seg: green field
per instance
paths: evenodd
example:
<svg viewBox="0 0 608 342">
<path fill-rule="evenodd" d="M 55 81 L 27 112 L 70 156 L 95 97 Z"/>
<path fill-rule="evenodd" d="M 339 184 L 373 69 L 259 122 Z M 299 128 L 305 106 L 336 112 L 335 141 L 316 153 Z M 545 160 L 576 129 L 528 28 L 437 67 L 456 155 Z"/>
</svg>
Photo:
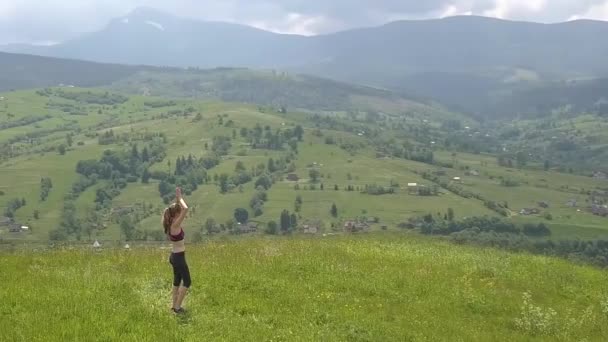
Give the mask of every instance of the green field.
<svg viewBox="0 0 608 342">
<path fill-rule="evenodd" d="M 0 161 L 0 210 L 4 211 L 10 200 L 23 197 L 27 204 L 15 211 L 15 222 L 31 226 L 30 232 L 15 234 L 0 226 L 0 239 L 43 241 L 62 223 L 65 199 L 80 176 L 75 171 L 80 160 L 99 159 L 106 150 L 128 152 L 133 145 L 143 146 L 147 143 L 140 138 L 146 134 L 165 134 L 167 155 L 163 160 L 150 165 L 149 171 L 173 173 L 176 159 L 181 156 L 208 157 L 214 155 L 209 147 L 216 136 L 231 137 L 231 147 L 218 166 L 206 171 L 211 181 L 200 185 L 188 198 L 195 211 L 189 221 L 189 228 L 199 232 L 207 220 L 212 217 L 218 224 L 230 221 L 236 208 L 243 207 L 252 212 L 249 202 L 256 191 L 253 180 L 242 185 L 240 189 L 221 194 L 214 176 L 233 173 L 239 161 L 248 170 L 273 158 L 277 160 L 292 155 L 295 173 L 301 178 L 297 183 L 285 180 L 286 170 L 274 173 L 274 184 L 267 192 L 268 198 L 261 216 L 253 218 L 264 227 L 268 221 L 278 221 L 282 210 L 294 211 L 295 198 L 300 195 L 303 202 L 298 221 L 318 220 L 322 222 L 324 232 L 340 231 L 343 221 L 360 217 L 377 217 L 380 221 L 371 228 L 376 231 L 382 226 L 394 231 L 401 222 L 430 213 L 442 215 L 452 208 L 457 219 L 474 216 L 499 215 L 484 206 L 484 202 L 474 198 L 465 198 L 447 189 L 441 189 L 438 196 L 417 196 L 409 194 L 406 184 L 414 183 L 431 187 L 439 185 L 422 178 L 421 173 L 441 170 L 440 166 L 399 158 L 377 158 L 377 146 L 409 145 L 411 150 L 432 149 L 435 161 L 452 165 L 438 181 L 450 182 L 453 177 L 462 177 L 461 188 L 497 203 L 508 203 L 510 212 L 508 219 L 519 224 L 544 222 L 550 225 L 554 238 L 602 238 L 608 236 L 608 221 L 589 212 L 590 191 L 605 191 L 608 182 L 584 176 L 543 170 L 535 165 L 521 169 L 498 166 L 495 155 L 460 152 L 428 146 L 431 139 L 439 141 L 447 134 L 441 127 L 442 119 L 421 106 L 375 103 L 386 110 L 369 121 L 369 113 L 339 112 L 319 115 L 309 112 L 280 113 L 272 109 L 242 104 L 182 99 L 171 101 L 159 98 L 136 96 L 124 97 L 124 103 L 104 104 L 86 102 L 89 98 L 73 99 L 69 96 L 88 94 L 89 90 L 58 88 L 47 92 L 25 91 L 5 93 L 0 108 L 0 120 L 11 127 L 0 130 L 3 157 Z M 158 231 L 158 217 L 163 207 L 158 180 L 151 179 L 149 183 L 129 182 L 104 210 L 95 209 L 96 191 L 110 184 L 104 179 L 85 190 L 74 201 L 77 219 L 84 221 L 93 210 L 101 214 L 97 221 L 99 228 L 88 234 L 80 234 L 80 239 L 116 240 L 125 238 L 120 231 L 119 222 L 109 217 L 113 209 L 145 203 L 154 209 L 133 223 L 138 231 Z M 295 154 L 286 147 L 274 150 L 255 148 L 238 132 L 252 129 L 257 125 L 268 128 L 268 132 L 293 129 L 297 125 L 304 126 L 304 134 Z M 375 196 L 356 191 L 346 191 L 348 186 L 362 190 L 366 185 L 391 186 L 395 193 Z M 551 204 L 538 215 L 524 217 L 518 214 L 522 208 L 535 207 L 542 200 Z M 53 186 L 46 201 L 40 201 L 40 180 L 43 176 L 52 178 Z M 123 140 L 101 145 L 97 138 L 111 130 L 116 136 L 125 135 Z M 66 143 L 66 134 L 72 134 L 72 146 L 68 146 L 65 155 L 58 153 L 59 146 Z M 308 180 L 311 167 L 319 171 L 320 179 L 316 184 Z M 500 185 L 504 178 L 518 183 L 514 188 Z M 339 214 L 333 218 L 329 210 L 335 202 Z M 479 171 L 478 176 L 466 176 L 466 169 Z M 105 90 L 92 90 L 93 96 L 104 96 Z M 575 199 L 579 205 L 574 209 L 565 204 Z M 41 117 L 33 124 L 21 121 Z M 552 214 L 551 222 L 544 218 L 547 213 Z M 327 139 L 332 139 L 335 143 L 327 145 Z"/>
<path fill-rule="evenodd" d="M 608 334 L 608 275 L 600 270 L 556 259 L 460 246 L 407 234 L 378 234 L 349 237 L 223 239 L 190 246 L 187 253 L 193 280 L 192 290 L 185 303 L 189 313 L 180 318 L 169 314 L 171 270 L 167 261 L 168 252 L 157 247 L 135 247 L 130 250 L 106 248 L 96 252 L 84 247 L 32 253 L 29 249 L 0 253 L 2 288 L 0 295 L 0 341 L 57 341 L 73 340 L 104 341 L 110 340 L 143 341 L 173 340 L 182 341 L 216 340 L 301 341 L 603 341 Z"/>
</svg>

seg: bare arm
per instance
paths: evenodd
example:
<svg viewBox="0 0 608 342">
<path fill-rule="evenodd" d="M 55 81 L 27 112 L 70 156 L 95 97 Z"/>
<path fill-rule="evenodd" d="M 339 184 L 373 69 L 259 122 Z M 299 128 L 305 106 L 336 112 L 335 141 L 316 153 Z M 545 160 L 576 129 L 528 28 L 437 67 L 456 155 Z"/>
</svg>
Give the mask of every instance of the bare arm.
<svg viewBox="0 0 608 342">
<path fill-rule="evenodd" d="M 176 188 L 176 202 L 180 205 L 181 209 L 181 210 L 179 214 L 174 220 L 171 227 L 171 231 L 176 230 L 181 227 L 181 225 L 186 216 L 188 211 L 188 207 L 182 196 L 180 188 Z"/>
</svg>

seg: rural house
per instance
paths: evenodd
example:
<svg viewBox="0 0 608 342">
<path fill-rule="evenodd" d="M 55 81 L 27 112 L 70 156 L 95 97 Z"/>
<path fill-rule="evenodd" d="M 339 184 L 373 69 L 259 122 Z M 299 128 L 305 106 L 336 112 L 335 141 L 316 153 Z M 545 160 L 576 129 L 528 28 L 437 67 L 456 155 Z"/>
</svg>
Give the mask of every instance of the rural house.
<svg viewBox="0 0 608 342">
<path fill-rule="evenodd" d="M 299 179 L 298 175 L 294 173 L 291 173 L 287 175 L 287 179 L 288 181 L 292 181 L 296 182 L 300 180 Z"/>
<path fill-rule="evenodd" d="M 519 214 L 522 215 L 533 215 L 540 214 L 540 210 L 536 208 L 524 208 L 520 210 Z"/>
<path fill-rule="evenodd" d="M 370 227 L 368 223 L 351 220 L 344 222 L 344 231 L 349 232 L 356 232 L 365 231 L 369 230 Z"/>
<path fill-rule="evenodd" d="M 409 183 L 407 184 L 408 194 L 413 195 L 419 194 L 418 193 L 418 184 L 416 183 Z"/>
<path fill-rule="evenodd" d="M 594 204 L 591 208 L 591 212 L 595 215 L 606 217 L 608 216 L 608 206 L 604 205 L 600 205 Z"/>
<path fill-rule="evenodd" d="M 602 171 L 597 171 L 593 173 L 593 178 L 597 179 L 604 180 L 608 179 L 608 174 Z"/>
<path fill-rule="evenodd" d="M 545 201 L 540 201 L 539 203 L 538 201 L 538 206 L 542 208 L 549 208 L 549 203 Z"/>
<path fill-rule="evenodd" d="M 464 173 L 468 176 L 478 176 L 480 175 L 479 171 L 475 170 L 471 170 Z"/>
<path fill-rule="evenodd" d="M 9 227 L 9 232 L 13 233 L 17 233 L 22 231 L 22 225 L 20 224 L 11 224 Z"/>
<path fill-rule="evenodd" d="M 254 222 L 247 222 L 249 223 L 239 225 L 239 233 L 242 234 L 254 233 L 257 232 L 258 226 L 258 224 Z"/>
</svg>

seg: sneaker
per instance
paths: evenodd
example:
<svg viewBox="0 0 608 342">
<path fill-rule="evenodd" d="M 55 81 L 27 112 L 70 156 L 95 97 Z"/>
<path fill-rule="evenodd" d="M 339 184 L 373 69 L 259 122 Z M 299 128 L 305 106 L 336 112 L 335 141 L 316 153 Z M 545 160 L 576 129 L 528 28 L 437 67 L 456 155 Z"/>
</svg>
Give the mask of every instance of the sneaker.
<svg viewBox="0 0 608 342">
<path fill-rule="evenodd" d="M 186 312 L 184 308 L 180 308 L 176 309 L 177 308 L 172 308 L 172 311 L 176 314 L 185 314 Z"/>
</svg>

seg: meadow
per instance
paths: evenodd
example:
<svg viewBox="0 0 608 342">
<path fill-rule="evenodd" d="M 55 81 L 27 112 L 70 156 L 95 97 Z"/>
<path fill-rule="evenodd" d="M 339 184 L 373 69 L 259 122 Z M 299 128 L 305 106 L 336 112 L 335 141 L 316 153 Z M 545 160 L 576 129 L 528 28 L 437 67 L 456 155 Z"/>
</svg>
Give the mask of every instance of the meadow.
<svg viewBox="0 0 608 342">
<path fill-rule="evenodd" d="M 385 105 L 387 113 L 376 122 L 367 120 L 365 116 L 341 112 L 319 114 L 311 111 L 279 113 L 274 108 L 206 100 L 176 100 L 139 96 L 119 97 L 100 90 L 59 88 L 54 90 L 7 92 L 0 106 L 0 117 L 13 127 L 0 130 L 0 139 L 5 157 L 0 163 L 0 209 L 4 210 L 13 198 L 23 198 L 27 204 L 15 212 L 15 221 L 32 227 L 28 233 L 12 234 L 0 227 L 0 240 L 47 241 L 51 232 L 62 224 L 65 199 L 81 176 L 75 170 L 80 160 L 99 159 L 105 151 L 129 151 L 133 145 L 146 145 L 138 136 L 152 133 L 165 135 L 167 155 L 164 159 L 149 166 L 150 172 L 174 173 L 176 159 L 181 156 L 208 157 L 215 155 L 209 147 L 216 136 L 231 137 L 231 146 L 218 165 L 206 171 L 210 179 L 222 174 L 233 174 L 239 162 L 248 169 L 291 155 L 294 159 L 292 171 L 301 179 L 297 182 L 286 181 L 286 171 L 276 172 L 262 215 L 253 217 L 249 201 L 257 191 L 253 181 L 243 184 L 239 189 L 221 195 L 216 181 L 205 182 L 187 197 L 196 210 L 189 219 L 189 229 L 200 232 L 209 218 L 222 225 L 232 219 L 235 208 L 244 208 L 250 211 L 250 216 L 263 227 L 270 221 L 278 221 L 282 210 L 293 212 L 297 195 L 302 199 L 299 221 L 320 220 L 325 232 L 339 231 L 343 221 L 363 217 L 376 217 L 380 220 L 372 229 L 398 230 L 397 226 L 412 218 L 432 213 L 442 216 L 451 208 L 457 219 L 474 216 L 499 215 L 474 198 L 465 198 L 445 189 L 440 189 L 439 196 L 416 196 L 408 193 L 407 183 L 415 183 L 430 187 L 438 185 L 421 177 L 424 172 L 446 171 L 439 181 L 451 182 L 452 177 L 462 177 L 460 187 L 498 203 L 508 203 L 510 212 L 508 219 L 521 224 L 545 222 L 550 225 L 555 239 L 568 238 L 596 239 L 608 236 L 607 219 L 588 213 L 589 191 L 604 191 L 607 182 L 579 175 L 548 171 L 534 166 L 522 169 L 499 166 L 494 155 L 447 151 L 439 147 L 432 149 L 437 163 L 452 164 L 452 168 L 400 158 L 378 158 L 376 146 L 378 140 L 385 139 L 391 144 L 417 144 L 415 148 L 425 149 L 432 137 L 442 135 L 441 120 L 422 107 L 403 108 Z M 111 209 L 143 204 L 153 206 L 153 215 L 146 215 L 133 224 L 138 231 L 158 232 L 158 217 L 164 205 L 159 192 L 159 180 L 152 179 L 147 183 L 129 182 L 111 202 Z M 298 124 L 305 128 L 295 155 L 287 148 L 273 150 L 253 148 L 240 131 L 253 129 L 257 125 L 271 131 L 293 129 Z M 96 191 L 108 186 L 108 180 L 101 180 L 82 192 L 74 201 L 75 217 L 82 222 L 95 210 Z M 80 239 L 125 240 L 118 223 L 106 214 L 98 224 L 103 226 Z M 375 196 L 356 191 L 345 191 L 350 186 L 361 191 L 367 184 L 394 188 L 396 193 Z M 551 206 L 540 215 L 522 216 L 517 213 L 523 208 L 536 206 L 538 201 L 548 201 Z M 52 178 L 53 186 L 46 201 L 40 200 L 40 180 L 43 176 Z M 100 144 L 100 136 L 110 132 L 126 139 Z M 385 122 L 406 126 L 412 132 L 403 139 L 403 131 L 391 129 Z M 320 171 L 319 181 L 313 184 L 308 178 L 311 168 Z M 47 115 L 33 124 L 17 124 L 43 114 Z M 500 184 L 504 178 L 518 183 L 516 187 L 506 187 Z M 377 133 L 362 134 L 359 127 L 367 127 Z M 339 213 L 334 218 L 329 211 L 334 203 Z M 465 169 L 479 171 L 478 176 L 467 176 Z M 579 205 L 576 209 L 565 204 L 574 199 Z M 319 128 L 323 120 L 329 121 L 330 127 Z M 64 155 L 58 152 L 61 144 L 67 149 Z M 553 220 L 547 221 L 543 216 L 549 212 Z M 116 99 L 115 104 L 101 104 Z M 417 130 L 429 133 L 420 136 Z M 68 134 L 72 143 L 67 147 Z"/>
<path fill-rule="evenodd" d="M 99 341 L 156 341 L 160 340 L 191 341 L 210 340 L 307 341 L 603 341 L 608 335 L 608 275 L 602 270 L 557 259 L 462 246 L 411 234 L 377 233 L 351 236 L 329 236 L 313 238 L 291 237 L 220 238 L 188 246 L 187 257 L 193 277 L 193 286 L 185 304 L 188 311 L 184 316 L 174 316 L 169 309 L 171 273 L 166 249 L 134 244 L 130 250 L 102 246 L 98 252 L 86 247 L 72 247 L 49 250 L 18 249 L 0 252 L 0 276 L 3 280 L 0 296 L 0 341 L 55 341 L 76 340 Z"/>
</svg>

